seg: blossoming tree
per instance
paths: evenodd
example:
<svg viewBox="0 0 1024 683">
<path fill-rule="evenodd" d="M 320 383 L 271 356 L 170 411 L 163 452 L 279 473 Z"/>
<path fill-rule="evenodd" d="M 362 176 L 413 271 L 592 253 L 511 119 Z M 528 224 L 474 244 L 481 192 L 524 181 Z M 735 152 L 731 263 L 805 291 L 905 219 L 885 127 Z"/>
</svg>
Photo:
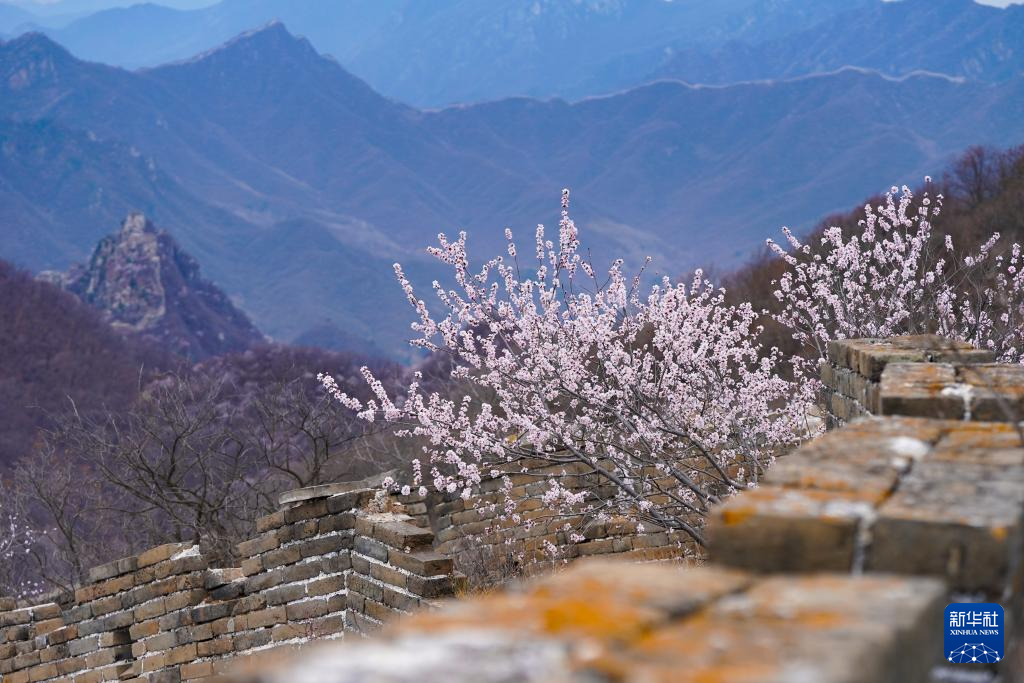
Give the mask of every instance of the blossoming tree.
<svg viewBox="0 0 1024 683">
<path fill-rule="evenodd" d="M 866 205 L 859 232 L 846 236 L 838 226 L 825 230 L 818 243 L 804 243 L 784 228 L 789 250 L 769 239 L 769 247 L 789 265 L 774 293 L 782 308 L 775 317 L 821 358 L 827 357 L 827 342 L 832 339 L 934 333 L 992 350 L 1002 362 L 1024 361 L 1024 261 L 1019 243 L 1000 248 L 998 232 L 974 250 L 958 250 L 950 236 L 940 239 L 931 222 L 941 212 L 942 194 L 932 198 L 926 191 L 917 203 L 908 187 L 891 188 L 879 206 Z"/>
<path fill-rule="evenodd" d="M 38 535 L 15 506 L 4 483 L 0 481 L 0 597 L 27 597 L 37 593 L 42 589 L 42 583 L 26 577 L 24 558 L 38 542 Z"/>
<path fill-rule="evenodd" d="M 452 378 L 463 391 L 427 391 L 418 373 L 401 401 L 392 398 L 368 370 L 363 372 L 376 397 L 365 404 L 341 392 L 331 377 L 320 377 L 336 398 L 368 420 L 387 420 L 400 426 L 402 435 L 416 438 L 427 460 L 413 462 L 411 486 L 431 486 L 469 500 L 483 480 L 502 481 L 506 493 L 512 488 L 512 477 L 543 467 L 543 502 L 550 515 L 566 520 L 562 537 L 569 543 L 582 540 L 585 525 L 622 515 L 644 526 L 682 532 L 703 543 L 701 524 L 709 505 L 736 489 L 750 485 L 775 453 L 798 440 L 811 390 L 806 384 L 784 380 L 778 372 L 779 353 L 758 346 L 757 312 L 748 305 L 731 306 L 699 271 L 689 284 L 674 284 L 667 278 L 643 294 L 640 277 L 627 277 L 620 259 L 602 276 L 580 254 L 577 228 L 569 216 L 565 190 L 557 244 L 538 226 L 535 237 L 535 270 L 522 269 L 510 231 L 506 230 L 509 260 L 497 256 L 472 272 L 463 232 L 452 242 L 443 233 L 429 252 L 452 270 L 457 289 L 433 283 L 441 313 L 435 317 L 396 264 L 397 277 L 418 317 L 416 346 L 451 357 Z M 503 520 L 525 524 L 511 495 L 495 503 Z"/>
</svg>

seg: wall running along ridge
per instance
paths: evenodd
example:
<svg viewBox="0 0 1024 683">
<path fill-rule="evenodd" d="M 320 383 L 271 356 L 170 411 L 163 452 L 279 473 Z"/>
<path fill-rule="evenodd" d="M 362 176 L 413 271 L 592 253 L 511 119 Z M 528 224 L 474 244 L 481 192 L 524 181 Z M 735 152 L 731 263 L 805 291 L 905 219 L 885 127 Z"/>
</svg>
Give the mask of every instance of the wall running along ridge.
<svg viewBox="0 0 1024 683">
<path fill-rule="evenodd" d="M 518 511 L 537 522 L 530 529 L 502 528 L 494 512 L 477 509 L 496 499 L 500 479 L 485 481 L 479 495 L 469 500 L 435 494 L 392 495 L 382 502 L 379 487 L 332 483 L 282 494 L 282 509 L 257 521 L 256 536 L 238 545 L 239 568 L 213 568 L 193 544 L 170 544 L 90 570 L 89 582 L 59 604 L 17 605 L 10 599 L 0 599 L 0 683 L 20 683 L 55 680 L 85 682 L 119 680 L 168 683 L 214 677 L 242 661 L 259 661 L 275 650 L 297 650 L 311 641 L 371 633 L 392 617 L 408 614 L 466 590 L 466 577 L 455 570 L 454 555 L 470 551 L 498 552 L 510 538 L 527 555 L 520 560 L 528 564 L 540 561 L 544 539 L 564 543 L 563 518 L 545 523 L 541 501 L 550 464 L 513 474 Z M 642 534 L 626 519 L 589 527 L 587 540 L 572 548 L 565 558 L 613 553 L 644 561 L 675 558 L 692 551 L 690 544 L 672 539 L 658 528 Z"/>
<path fill-rule="evenodd" d="M 836 363 L 822 369 L 832 393 L 889 415 L 903 410 L 916 417 L 861 418 L 779 459 L 759 488 L 734 497 L 716 510 L 710 524 L 710 565 L 703 567 L 586 560 L 533 583 L 435 609 L 438 600 L 462 593 L 465 578 L 455 570 L 451 553 L 478 537 L 503 542 L 491 519 L 474 507 L 496 493 L 485 486 L 477 502 L 446 499 L 437 494 L 397 496 L 381 505 L 378 489 L 337 484 L 285 493 L 281 510 L 260 520 L 256 536 L 240 545 L 241 568 L 211 568 L 195 546 L 163 546 L 92 570 L 89 582 L 64 603 L 22 606 L 0 598 L 0 682 L 142 680 L 168 682 L 204 678 L 272 682 L 430 681 L 675 681 L 863 683 L 926 681 L 941 661 L 942 609 L 948 601 L 992 600 L 1003 604 L 1014 627 L 1022 618 L 1024 491 L 1024 442 L 1007 419 L 1024 395 L 1024 366 L 962 365 L 963 360 L 990 360 L 963 347 L 950 357 L 946 341 L 923 337 L 838 342 L 829 351 Z M 614 553 L 635 560 L 679 556 L 680 543 L 615 524 L 595 530 L 575 555 Z M 545 473 L 538 468 L 515 482 L 522 512 L 536 511 Z M 1005 682 L 1024 678 L 1020 637 L 1001 666 Z M 376 630 L 385 622 L 392 622 L 368 640 L 343 646 L 318 643 Z M 538 524 L 537 538 L 558 533 Z"/>
<path fill-rule="evenodd" d="M 257 672 L 236 671 L 237 683 L 354 683 L 377 680 L 399 683 L 597 682 L 674 683 L 916 683 L 963 680 L 1024 681 L 1024 645 L 1021 634 L 1024 546 L 1024 442 L 1013 423 L 929 418 L 929 411 L 948 417 L 947 383 L 910 386 L 931 396 L 888 402 L 888 387 L 906 396 L 906 386 L 885 379 L 914 375 L 907 363 L 892 362 L 893 346 L 911 344 L 929 347 L 934 339 L 901 340 L 890 345 L 862 339 L 841 343 L 837 350 L 862 357 L 873 382 L 879 383 L 881 405 L 911 405 L 916 417 L 867 417 L 835 430 L 778 460 L 759 488 L 737 495 L 715 510 L 710 526 L 710 562 L 704 567 L 583 561 L 544 578 L 394 622 L 368 642 L 315 648 Z M 996 601 L 1005 606 L 1009 624 L 1007 657 L 999 664 L 943 668 L 944 605 L 954 601 Z M 972 401 L 1010 403 L 1024 392 L 1024 366 L 984 366 L 990 377 L 972 388 Z M 947 362 L 953 373 L 944 377 L 961 381 L 973 371 Z"/>
</svg>

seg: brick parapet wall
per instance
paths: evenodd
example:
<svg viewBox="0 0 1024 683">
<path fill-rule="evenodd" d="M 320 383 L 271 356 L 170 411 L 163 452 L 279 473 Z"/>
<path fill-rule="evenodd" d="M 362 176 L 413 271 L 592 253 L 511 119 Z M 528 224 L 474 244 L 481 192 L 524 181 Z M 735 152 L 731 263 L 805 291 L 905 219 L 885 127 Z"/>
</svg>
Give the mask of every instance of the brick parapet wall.
<svg viewBox="0 0 1024 683">
<path fill-rule="evenodd" d="M 850 339 L 830 342 L 828 348 L 829 359 L 822 363 L 823 402 L 828 412 L 830 426 L 836 426 L 866 415 L 918 415 L 928 417 L 960 418 L 964 415 L 961 384 L 979 381 L 977 376 L 965 380 L 957 376 L 959 367 L 988 364 L 997 374 L 1009 366 L 993 364 L 994 358 L 991 352 L 975 349 L 969 345 L 930 335 L 916 335 L 881 339 Z M 974 420 L 1006 419 L 996 413 L 983 411 L 975 414 Z M 1024 384 L 1024 374 L 1016 378 L 1017 385 Z M 946 409 L 941 413 L 929 412 L 940 408 L 943 403 Z M 977 387 L 976 393 L 985 391 L 989 387 Z"/>
<path fill-rule="evenodd" d="M 170 544 L 90 570 L 88 585 L 77 588 L 67 605 L 47 604 L 18 608 L 11 600 L 0 601 L 0 682 L 9 683 L 61 680 L 90 682 L 111 680 L 175 682 L 217 676 L 240 661 L 276 650 L 300 648 L 312 640 L 332 639 L 376 629 L 389 618 L 434 605 L 437 599 L 457 593 L 465 579 L 454 570 L 452 560 L 433 551 L 434 535 L 406 514 L 368 512 L 364 509 L 377 492 L 372 488 L 333 493 L 328 490 L 302 493 L 301 500 L 288 500 L 284 508 L 258 521 L 256 537 L 239 544 L 240 568 L 210 568 L 196 545 Z"/>
<path fill-rule="evenodd" d="M 492 514 L 476 508 L 495 496 L 498 480 L 484 484 L 485 492 L 470 500 L 436 494 L 391 495 L 382 505 L 389 511 L 370 511 L 381 505 L 379 489 L 353 484 L 332 484 L 285 493 L 280 510 L 257 521 L 256 535 L 238 545 L 239 567 L 216 568 L 191 544 L 171 544 L 91 569 L 88 582 L 61 602 L 19 607 L 9 599 L 0 600 L 0 683 L 64 680 L 89 682 L 110 680 L 175 682 L 218 676 L 243 660 L 258 659 L 274 651 L 299 648 L 312 641 L 369 633 L 396 616 L 411 614 L 466 590 L 466 577 L 456 571 L 453 557 L 460 544 L 500 546 L 517 531 L 497 528 Z M 682 556 L 681 543 L 670 543 L 664 532 L 638 534 L 634 524 L 614 520 L 587 528 L 587 540 L 574 547 L 571 557 L 613 553 L 641 561 Z M 513 491 L 524 515 L 539 509 L 547 473 L 538 468 L 525 475 Z M 563 520 L 534 526 L 523 538 L 525 549 L 540 559 L 544 539 L 564 543 Z"/>
<path fill-rule="evenodd" d="M 485 479 L 481 494 L 466 500 L 453 496 L 431 504 L 431 519 L 437 538 L 437 551 L 456 556 L 470 548 L 478 552 L 484 549 L 520 553 L 521 570 L 530 573 L 530 567 L 547 568 L 552 558 L 546 548 L 549 543 L 559 548 L 558 562 L 597 555 L 615 554 L 634 561 L 660 561 L 692 556 L 698 552 L 692 540 L 681 534 L 672 534 L 652 526 L 640 532 L 635 522 L 618 515 L 603 523 L 581 517 L 554 515 L 541 498 L 550 487 L 548 479 L 556 473 L 560 484 L 574 492 L 599 492 L 600 478 L 594 474 L 581 474 L 586 468 L 579 463 L 553 465 L 541 462 L 509 475 L 514 487 L 507 494 L 516 502 L 515 511 L 520 520 L 532 522 L 529 529 L 501 518 L 506 514 L 503 504 L 506 494 L 498 491 L 502 481 L 500 477 Z M 567 524 L 584 536 L 584 541 L 570 544 Z M 614 490 L 605 490 L 603 495 L 614 495 Z"/>
<path fill-rule="evenodd" d="M 179 663 L 193 659 L 195 647 L 180 649 L 177 630 L 188 613 L 206 598 L 206 560 L 189 544 L 173 544 L 155 548 L 140 555 L 96 568 L 90 573 L 91 583 L 76 590 L 70 606 L 50 604 L 0 612 L 0 656 L 0 679 L 7 683 L 56 679 L 90 681 L 116 680 L 135 666 L 163 681 L 162 671 L 172 662 Z M 169 634 L 159 641 L 148 639 L 161 631 Z"/>
</svg>

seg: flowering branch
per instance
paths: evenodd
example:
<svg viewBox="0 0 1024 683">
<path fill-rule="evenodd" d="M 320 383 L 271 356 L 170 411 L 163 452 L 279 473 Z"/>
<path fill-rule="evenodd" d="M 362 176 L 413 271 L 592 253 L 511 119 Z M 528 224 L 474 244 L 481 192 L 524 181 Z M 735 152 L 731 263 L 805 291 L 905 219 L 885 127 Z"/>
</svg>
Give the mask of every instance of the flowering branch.
<svg viewBox="0 0 1024 683">
<path fill-rule="evenodd" d="M 915 206 L 910 188 L 891 188 L 880 206 L 867 205 L 857 234 L 846 237 L 838 226 L 826 229 L 817 244 L 803 243 L 784 228 L 789 250 L 769 239 L 768 245 L 789 267 L 776 284 L 775 296 L 783 305 L 776 318 L 821 358 L 827 358 L 827 341 L 834 339 L 934 333 L 992 350 L 1001 362 L 1022 362 L 1024 350 L 1024 276 L 1020 244 L 1014 244 L 998 254 L 995 248 L 1001 238 L 997 232 L 970 254 L 957 251 L 949 235 L 940 241 L 930 221 L 941 212 L 942 194 L 933 201 L 927 191 Z"/>
<path fill-rule="evenodd" d="M 26 578 L 25 559 L 40 542 L 40 536 L 34 528 L 28 524 L 21 513 L 12 503 L 13 499 L 5 489 L 5 485 L 0 481 L 0 597 L 6 596 L 24 598 L 40 592 L 43 586 L 40 582 Z"/>
<path fill-rule="evenodd" d="M 320 376 L 327 390 L 366 420 L 383 419 L 400 426 L 399 434 L 421 439 L 429 473 L 424 475 L 417 461 L 412 484 L 470 498 L 486 478 L 504 478 L 506 495 L 513 487 L 511 474 L 529 474 L 536 464 L 544 465 L 544 506 L 570 519 L 602 520 L 613 514 L 686 534 L 703 543 L 701 529 L 708 506 L 738 488 L 751 485 L 774 456 L 805 433 L 804 413 L 814 394 L 813 382 L 789 381 L 779 376 L 780 352 L 759 346 L 758 312 L 748 304 L 732 306 L 699 270 L 690 284 L 674 284 L 666 277 L 642 298 L 640 276 L 626 277 L 621 259 L 614 262 L 600 283 L 593 265 L 579 254 L 579 232 L 568 211 L 568 191 L 564 191 L 557 245 L 539 225 L 534 238 L 536 262 L 532 277 L 524 277 L 511 231 L 506 230 L 510 265 L 499 255 L 472 272 L 463 232 L 454 242 L 442 234 L 428 252 L 452 269 L 457 288 L 433 284 L 442 315 L 435 318 L 396 264 L 396 276 L 417 316 L 415 345 L 452 358 L 451 379 L 467 392 L 451 395 L 424 389 L 418 373 L 400 401 L 392 400 L 368 370 L 363 373 L 376 398 L 363 402 L 343 393 L 330 376 Z M 515 503 L 507 494 L 502 518 L 516 521 Z"/>
</svg>

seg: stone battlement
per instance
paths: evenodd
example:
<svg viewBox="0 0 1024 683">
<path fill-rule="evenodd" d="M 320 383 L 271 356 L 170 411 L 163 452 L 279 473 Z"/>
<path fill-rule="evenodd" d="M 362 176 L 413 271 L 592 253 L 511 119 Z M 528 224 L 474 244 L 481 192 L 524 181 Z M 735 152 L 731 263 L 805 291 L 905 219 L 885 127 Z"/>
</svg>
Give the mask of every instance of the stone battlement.
<svg viewBox="0 0 1024 683">
<path fill-rule="evenodd" d="M 583 562 L 548 577 L 391 624 L 373 642 L 312 650 L 299 659 L 285 659 L 256 672 L 236 671 L 235 681 L 273 683 L 298 680 L 337 683 L 377 680 L 405 683 L 434 680 L 482 683 L 507 681 L 792 683 L 907 683 L 956 680 L 987 681 L 998 673 L 1006 683 L 1024 680 L 1024 647 L 1021 642 L 1024 503 L 1024 439 L 1004 411 L 981 413 L 963 395 L 1009 404 L 1024 386 L 1024 376 L 1017 367 L 990 365 L 988 356 L 958 347 L 950 357 L 935 354 L 934 338 L 893 341 L 853 340 L 834 346 L 837 363 L 823 369 L 825 384 L 838 396 L 858 396 L 863 411 L 891 414 L 905 408 L 912 416 L 862 417 L 779 459 L 759 488 L 736 495 L 717 510 L 710 525 L 710 559 L 704 567 Z M 1001 602 L 1010 621 L 1009 652 L 1000 664 L 943 669 L 943 607 L 950 602 Z M 952 413 L 951 386 L 964 411 Z M 926 373 L 939 373 L 943 381 L 924 382 Z"/>
<path fill-rule="evenodd" d="M 991 352 L 974 349 L 967 345 L 928 335 L 888 338 L 833 341 L 829 345 L 829 361 L 822 363 L 821 374 L 825 402 L 830 413 L 832 427 L 865 415 L 898 415 L 982 421 L 1019 421 L 1024 418 L 1024 366 L 994 363 Z"/>
<path fill-rule="evenodd" d="M 174 683 L 203 678 L 242 682 L 497 681 L 674 681 L 862 683 L 925 683 L 942 665 L 943 608 L 948 601 L 1002 603 L 1011 629 L 1010 651 L 998 667 L 1004 683 L 1024 680 L 1024 654 L 1019 627 L 1024 615 L 1024 440 L 1012 414 L 1024 395 L 1024 369 L 991 363 L 988 355 L 928 337 L 838 342 L 822 372 L 831 406 L 850 410 L 834 419 L 837 428 L 778 460 L 759 487 L 728 499 L 712 515 L 708 561 L 647 564 L 626 561 L 678 556 L 679 543 L 658 548 L 659 534 L 637 534 L 627 524 L 594 530 L 574 556 L 618 552 L 620 561 L 586 559 L 536 580 L 459 601 L 437 602 L 461 594 L 466 579 L 455 570 L 451 554 L 459 542 L 501 543 L 502 536 L 474 506 L 435 494 L 396 496 L 382 503 L 378 488 L 347 483 L 285 493 L 281 510 L 260 520 L 256 536 L 239 545 L 240 568 L 211 568 L 195 546 L 168 545 L 94 569 L 69 603 L 21 607 L 0 599 L 0 682 L 142 680 Z M 525 472 L 516 483 L 524 514 L 535 510 L 538 472 Z M 373 638 L 343 645 L 320 643 L 372 631 Z M 973 668 L 976 681 L 997 669 Z M 854 409 L 877 415 L 854 419 Z"/>
<path fill-rule="evenodd" d="M 312 640 L 338 638 L 375 629 L 387 619 L 433 605 L 438 598 L 454 595 L 465 579 L 454 571 L 452 559 L 433 552 L 433 534 L 402 513 L 371 513 L 363 510 L 377 491 L 366 488 L 339 493 L 323 490 L 320 496 L 307 495 L 259 521 L 257 536 L 240 544 L 241 568 L 211 568 L 196 546 L 174 543 L 92 569 L 89 584 L 79 587 L 68 604 L 47 604 L 18 608 L 10 601 L 0 602 L 0 682 L 27 683 L 52 680 L 89 682 L 120 680 L 168 683 L 217 676 L 230 666 L 278 648 L 296 648 Z"/>
</svg>

